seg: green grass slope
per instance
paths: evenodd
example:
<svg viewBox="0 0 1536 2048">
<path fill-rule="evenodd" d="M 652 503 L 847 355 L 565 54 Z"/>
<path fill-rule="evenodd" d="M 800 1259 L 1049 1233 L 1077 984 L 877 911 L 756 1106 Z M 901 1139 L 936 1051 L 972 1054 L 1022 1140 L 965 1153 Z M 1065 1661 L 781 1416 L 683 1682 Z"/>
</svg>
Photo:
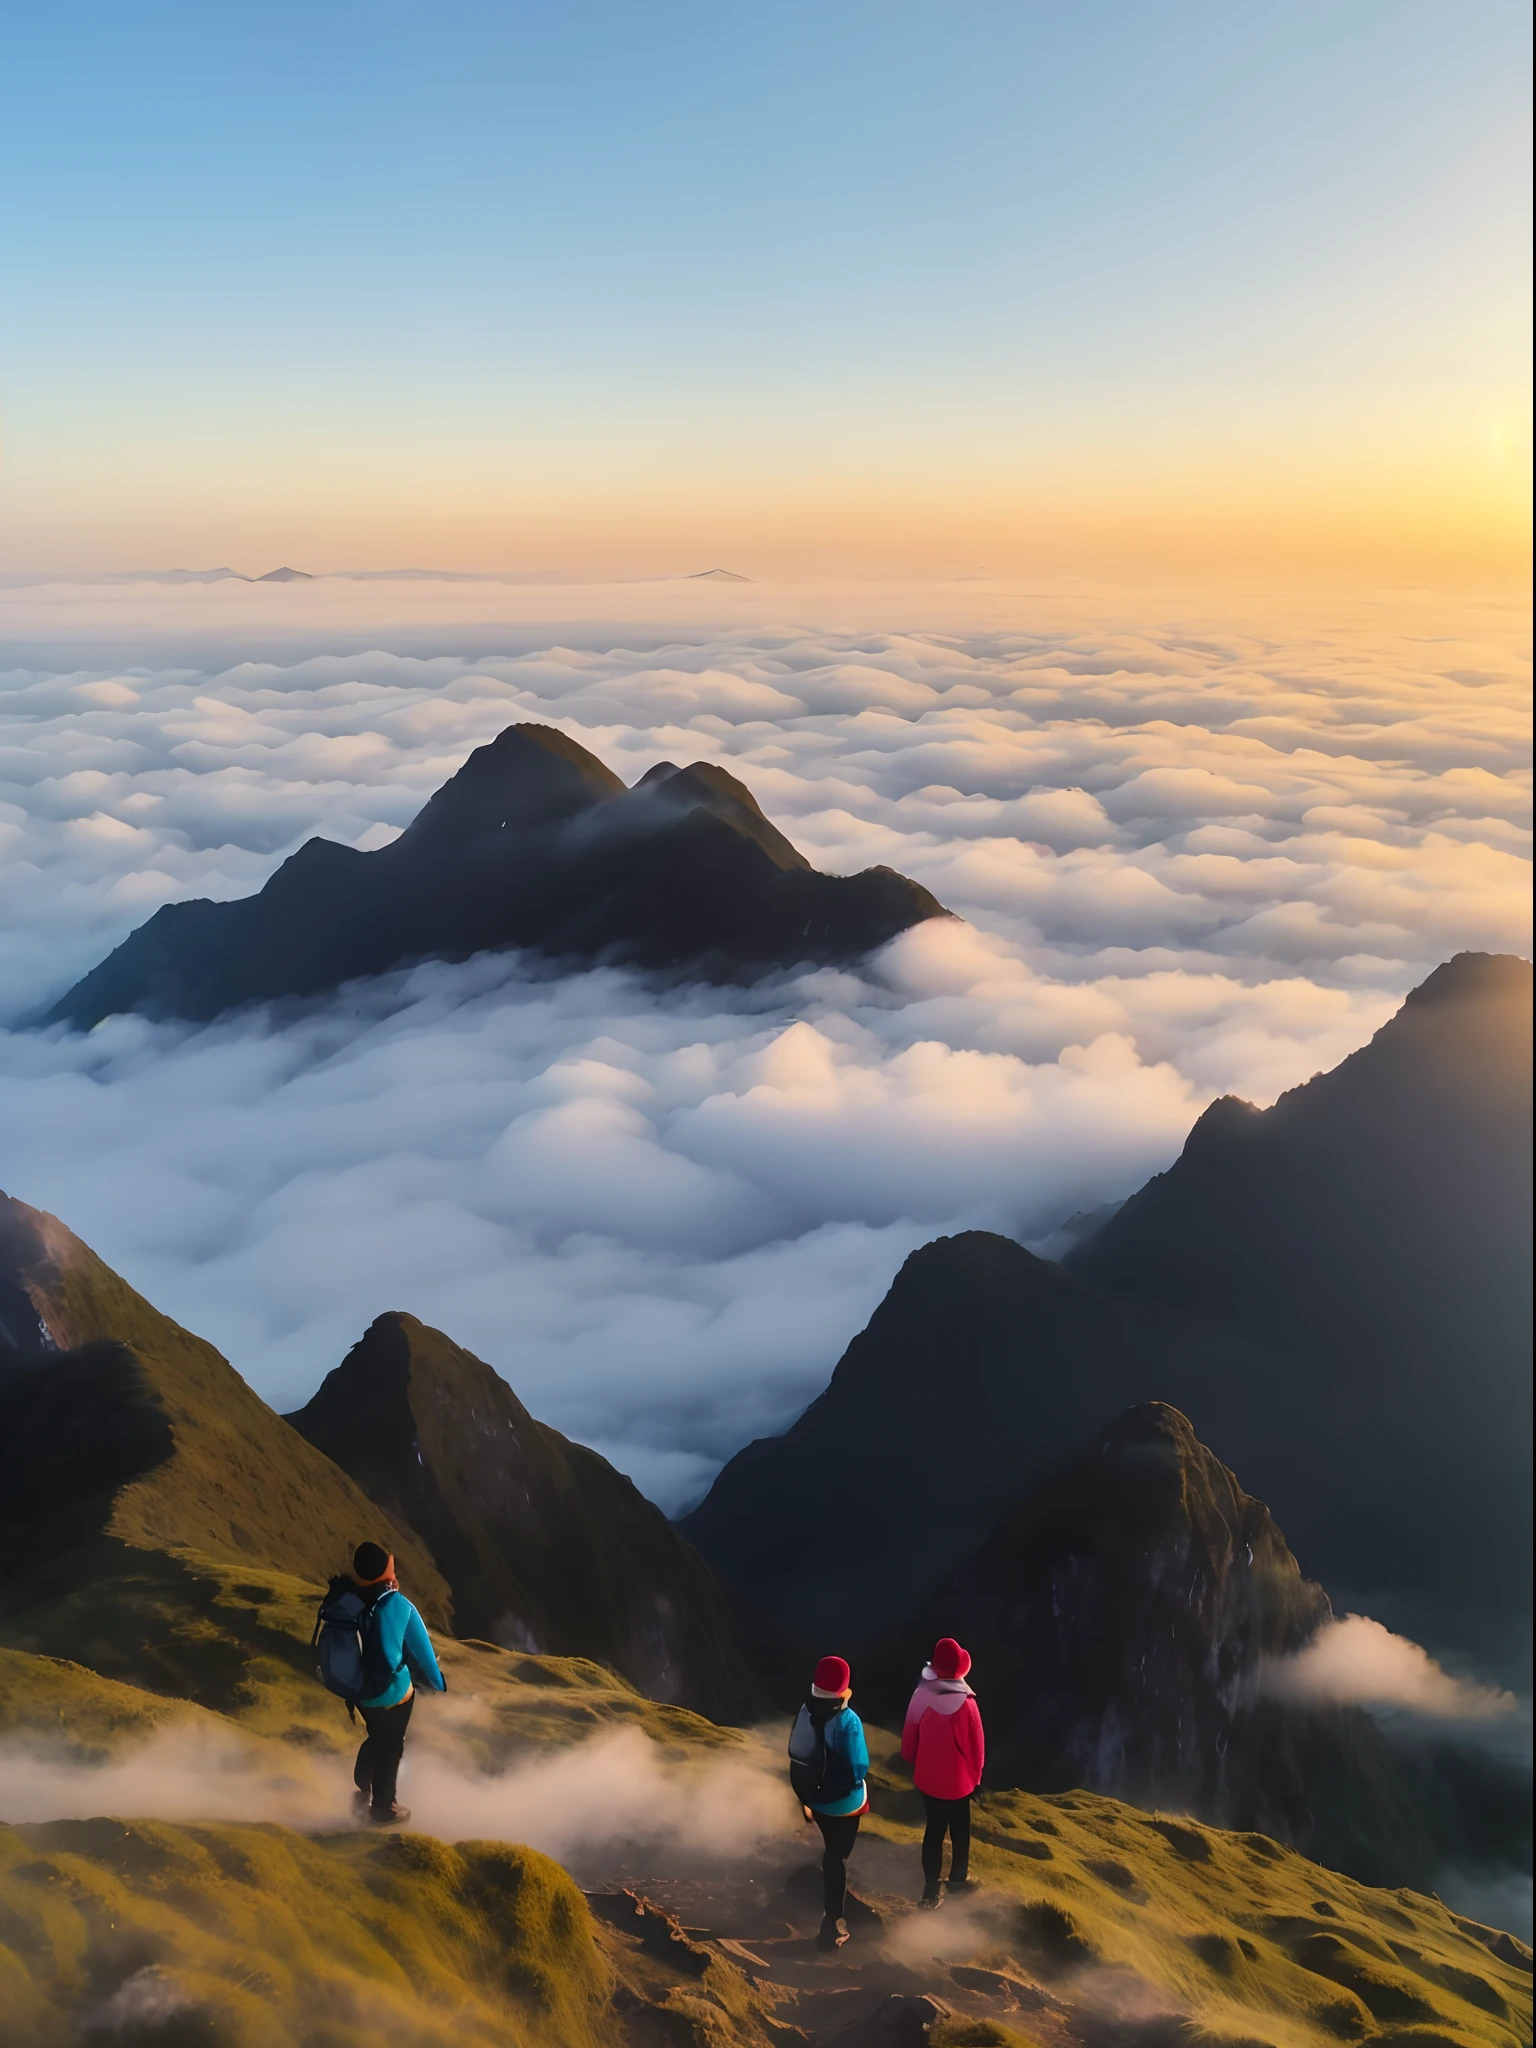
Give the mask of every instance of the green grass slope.
<svg viewBox="0 0 1536 2048">
<path fill-rule="evenodd" d="M 1457 1916 L 1429 1894 L 1369 1888 L 1320 1867 L 1264 1836 L 1203 1828 L 1179 1816 L 1149 1815 L 1111 1799 L 1083 1794 L 1038 1795 L 987 1795 L 980 1804 L 972 1872 L 986 1888 L 975 1910 L 981 1959 L 1063 1989 L 1136 1979 L 1215 2037 L 1280 2044 L 1357 2042 L 1441 2048 L 1447 2043 L 1507 2048 L 1531 2040 L 1530 1952 L 1511 1938 Z M 921 1828 L 884 1822 L 882 1831 L 917 1845 Z"/>
<path fill-rule="evenodd" d="M 44 1597 L 6 1617 L 0 1639 L 0 1735 L 42 1731 L 87 1748 L 144 1739 L 180 1716 L 204 1714 L 251 1737 L 280 1741 L 295 1751 L 350 1752 L 358 1738 L 342 1704 L 319 1686 L 310 1641 L 315 1602 L 311 1586 L 289 1575 L 227 1564 L 190 1553 L 154 1556 L 84 1583 L 53 1587 L 42 1574 L 32 1581 Z M 590 1660 L 526 1655 L 483 1642 L 444 1637 L 437 1646 L 453 1700 L 473 1699 L 480 1712 L 476 1728 L 464 1738 L 477 1762 L 491 1769 L 533 1749 L 574 1740 L 616 1726 L 633 1726 L 658 1743 L 706 1749 L 737 1743 L 740 1738 L 685 1707 L 651 1700 L 613 1670 Z"/>
<path fill-rule="evenodd" d="M 140 1551 L 189 1550 L 284 1571 L 318 1584 L 346 1565 L 356 1544 L 370 1533 L 393 1545 L 419 1606 L 441 1624 L 451 1607 L 446 1585 L 420 1544 L 386 1518 L 352 1481 L 262 1402 L 215 1349 L 155 1310 L 57 1219 L 0 1195 L 0 1292 L 11 1306 L 12 1346 L 19 1302 L 35 1320 L 29 1351 L 13 1350 L 0 1382 L 0 1557 L 16 1575 L 98 1534 Z M 125 1462 L 121 1446 L 140 1447 Z"/>
<path fill-rule="evenodd" d="M 0 2037 L 19 2048 L 77 2040 L 82 2024 L 148 2043 L 349 2048 L 352 2043 L 613 2042 L 616 2048 L 752 2048 L 822 2036 L 832 1977 L 756 1978 L 704 1927 L 694 1945 L 635 1941 L 590 1916 L 570 1878 L 528 1848 L 362 1833 L 310 1839 L 271 1825 L 185 1825 L 123 1817 L 0 1829 Z M 1088 1793 L 988 1793 L 978 1800 L 973 1868 L 982 1892 L 931 1917 L 913 1910 L 921 1813 L 889 1734 L 874 1728 L 873 1808 L 853 1871 L 884 1923 L 846 1953 L 853 1971 L 941 2001 L 930 2048 L 1073 2048 L 1253 2048 L 1519 2048 L 1531 2039 L 1531 1952 L 1419 1892 L 1374 1889 L 1324 1869 L 1261 1835 L 1230 1833 Z M 221 1727 L 270 1761 L 343 1777 L 352 1739 L 343 1711 L 294 1670 L 259 1683 L 237 1715 L 219 1716 L 108 1681 L 80 1666 L 0 1652 L 0 1737 L 68 1745 L 77 1757 L 127 1756 L 175 1724 Z M 671 1759 L 706 1773 L 712 1758 L 752 1760 L 777 1781 L 781 1729 L 766 1743 L 645 1698 L 600 1666 L 454 1642 L 448 1649 L 452 1693 L 477 1705 L 460 1764 L 490 1773 L 623 1726 L 643 1733 Z M 787 1814 L 784 1840 L 748 1862 L 772 1891 L 806 1847 Z M 997 1987 L 1011 1987 L 1024 2018 L 994 2017 Z M 243 1627 L 232 1587 L 227 1629 Z"/>
<path fill-rule="evenodd" d="M 348 1836 L 320 1842 L 271 1826 L 183 1827 L 102 1819 L 0 1829 L 0 2027 L 12 2048 L 61 2048 L 87 2035 L 199 2048 L 415 2048 L 415 2044 L 518 2044 L 581 2048 L 613 2038 L 608 2012 L 610 1981 L 580 1891 L 557 1865 L 530 1850 L 472 1842 L 453 1849 L 423 1837 Z"/>
</svg>

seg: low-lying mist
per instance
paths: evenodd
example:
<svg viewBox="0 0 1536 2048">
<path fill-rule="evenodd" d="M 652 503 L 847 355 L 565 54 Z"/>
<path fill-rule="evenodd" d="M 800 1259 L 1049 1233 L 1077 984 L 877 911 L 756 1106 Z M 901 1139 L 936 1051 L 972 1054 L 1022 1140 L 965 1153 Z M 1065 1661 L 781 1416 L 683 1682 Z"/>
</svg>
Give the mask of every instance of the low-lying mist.
<svg viewBox="0 0 1536 2048">
<path fill-rule="evenodd" d="M 766 1741 L 679 1760 L 637 1729 L 619 1729 L 488 1772 L 474 1756 L 475 1709 L 435 1700 L 412 1729 L 400 1777 L 400 1797 L 411 1809 L 413 1827 L 443 1840 L 500 1839 L 538 1848 L 581 1873 L 648 1863 L 674 1871 L 731 1862 L 799 1829 L 800 1815 L 775 1752 Z M 216 1728 L 184 1728 L 160 1733 L 141 1747 L 110 1760 L 85 1762 L 43 1742 L 14 1740 L 0 1745 L 0 1816 L 11 1824 L 101 1815 L 183 1822 L 269 1822 L 311 1834 L 360 1826 L 352 1795 L 349 1756 L 318 1757 L 302 1750 L 275 1761 L 271 1747 Z"/>
</svg>

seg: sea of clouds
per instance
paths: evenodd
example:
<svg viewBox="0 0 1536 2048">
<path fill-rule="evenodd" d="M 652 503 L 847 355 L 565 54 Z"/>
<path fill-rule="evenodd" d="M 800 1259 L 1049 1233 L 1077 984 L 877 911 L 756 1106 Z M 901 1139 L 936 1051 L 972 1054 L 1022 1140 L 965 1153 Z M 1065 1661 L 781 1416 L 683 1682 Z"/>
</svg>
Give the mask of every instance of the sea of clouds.
<svg viewBox="0 0 1536 2048">
<path fill-rule="evenodd" d="M 422 580 L 273 586 L 45 585 L 0 591 L 0 1186 L 61 1216 L 159 1306 L 215 1341 L 268 1400 L 298 1405 L 380 1310 L 409 1309 L 492 1361 L 539 1416 L 603 1450 L 669 1509 L 696 1499 L 722 1458 L 811 1399 L 911 1248 L 975 1224 L 1041 1243 L 1070 1213 L 1120 1199 L 1174 1157 L 1200 1108 L 1226 1090 L 1264 1102 L 1358 1047 L 1437 962 L 1466 947 L 1530 952 L 1527 612 L 1513 605 L 1402 594 L 1353 601 L 1116 599 L 981 584 L 926 590 L 691 585 L 527 589 Z M 842 873 L 883 861 L 920 879 L 959 915 L 908 934 L 863 967 L 736 990 L 660 988 L 608 969 L 561 976 L 514 956 L 416 968 L 297 1014 L 242 1016 L 199 1029 L 112 1019 L 88 1036 L 34 1026 L 49 1002 L 165 900 L 250 893 L 313 832 L 369 848 L 387 842 L 474 748 L 517 719 L 559 724 L 631 781 L 659 759 L 724 762 L 819 866 Z"/>
</svg>

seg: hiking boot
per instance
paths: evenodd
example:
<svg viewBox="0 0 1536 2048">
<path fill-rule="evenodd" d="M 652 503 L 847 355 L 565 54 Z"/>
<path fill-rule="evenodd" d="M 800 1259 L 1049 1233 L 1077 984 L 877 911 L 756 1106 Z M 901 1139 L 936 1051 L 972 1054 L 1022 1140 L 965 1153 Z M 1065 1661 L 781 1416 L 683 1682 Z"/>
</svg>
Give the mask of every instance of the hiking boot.
<svg viewBox="0 0 1536 2048">
<path fill-rule="evenodd" d="M 975 1895 L 981 1888 L 977 1881 L 963 1878 L 958 1880 L 950 1879 L 947 1889 L 950 1893 L 961 1896 Z"/>
<path fill-rule="evenodd" d="M 817 1947 L 825 1951 L 834 1951 L 847 1943 L 850 1937 L 850 1931 L 845 1920 L 825 1918 L 817 1936 Z"/>
<path fill-rule="evenodd" d="M 359 1819 L 366 1819 L 371 1811 L 372 1800 L 370 1791 L 358 1787 L 352 1794 L 352 1804 L 354 1815 Z"/>
<path fill-rule="evenodd" d="M 395 1802 L 387 1811 L 370 1810 L 370 1818 L 373 1825 L 383 1827 L 403 1824 L 411 1819 L 411 1809 Z"/>
<path fill-rule="evenodd" d="M 926 1882 L 919 1905 L 923 1908 L 935 1909 L 942 1903 L 944 1895 L 944 1887 L 941 1881 Z"/>
</svg>

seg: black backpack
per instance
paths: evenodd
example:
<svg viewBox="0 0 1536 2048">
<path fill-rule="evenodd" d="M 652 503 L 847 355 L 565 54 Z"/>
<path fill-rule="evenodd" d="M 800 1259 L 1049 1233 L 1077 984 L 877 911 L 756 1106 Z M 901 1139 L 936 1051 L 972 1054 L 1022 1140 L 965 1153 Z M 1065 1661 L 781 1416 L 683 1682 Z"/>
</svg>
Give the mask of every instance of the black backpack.
<svg viewBox="0 0 1536 2048">
<path fill-rule="evenodd" d="M 790 1784 L 801 1804 L 809 1807 L 830 1805 L 849 1797 L 857 1782 L 849 1759 L 827 1745 L 826 1732 L 832 1720 L 844 1710 L 841 1705 L 825 1716 L 815 1716 L 809 1701 L 802 1705 L 791 1730 L 788 1747 Z"/>
<path fill-rule="evenodd" d="M 385 1692 L 395 1675 L 381 1657 L 374 1618 L 383 1601 L 397 1594 L 390 1586 L 370 1600 L 349 1579 L 333 1579 L 318 1612 L 311 1645 L 318 1650 L 317 1675 L 326 1688 L 347 1702 L 350 1713 L 362 1699 Z"/>
</svg>

